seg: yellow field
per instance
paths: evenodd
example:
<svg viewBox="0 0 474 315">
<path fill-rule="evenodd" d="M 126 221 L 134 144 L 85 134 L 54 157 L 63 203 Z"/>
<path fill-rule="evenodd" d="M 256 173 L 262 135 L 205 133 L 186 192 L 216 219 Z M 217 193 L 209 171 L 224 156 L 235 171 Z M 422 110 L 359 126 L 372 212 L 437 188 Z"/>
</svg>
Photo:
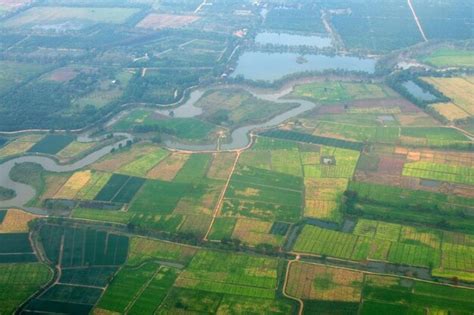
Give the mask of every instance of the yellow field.
<svg viewBox="0 0 474 315">
<path fill-rule="evenodd" d="M 40 216 L 25 212 L 23 210 L 13 209 L 9 209 L 6 214 L 3 221 L 0 225 L 0 233 L 6 233 L 27 232 L 28 230 L 28 223 L 34 219 L 40 217 Z"/>
<path fill-rule="evenodd" d="M 303 299 L 331 301 L 360 302 L 361 290 L 363 279 L 363 273 L 360 272 L 305 263 L 296 262 L 291 265 L 286 292 L 291 296 Z"/>
<path fill-rule="evenodd" d="M 7 144 L 7 145 L 0 149 L 0 157 L 5 157 L 24 153 L 25 152 L 30 149 L 33 145 L 43 137 L 42 135 L 27 135 L 29 136 L 24 136 L 17 139 Z"/>
<path fill-rule="evenodd" d="M 459 120 L 467 118 L 471 116 L 465 111 L 461 108 L 451 102 L 447 103 L 438 103 L 431 105 L 430 106 L 430 107 L 448 120 L 451 121 Z"/>
<path fill-rule="evenodd" d="M 276 246 L 280 245 L 282 241 L 282 237 L 277 235 L 269 234 L 273 223 L 258 220 L 239 218 L 235 226 L 232 236 L 233 239 L 238 239 L 247 244 L 253 246 L 264 243 L 269 244 Z"/>
<path fill-rule="evenodd" d="M 81 171 L 74 173 L 54 196 L 55 199 L 74 199 L 78 192 L 90 181 L 91 177 L 91 173 L 90 169 L 85 171 Z"/>
<path fill-rule="evenodd" d="M 423 78 L 425 81 L 433 85 L 446 96 L 452 99 L 454 104 L 459 107 L 471 116 L 474 115 L 474 85 L 472 77 L 462 78 L 464 77 L 442 78 L 429 77 L 427 78 Z"/>
<path fill-rule="evenodd" d="M 153 168 L 147 173 L 147 178 L 164 180 L 169 181 L 173 180 L 176 175 L 188 159 L 190 155 L 186 154 L 177 153 L 173 153 L 170 155 Z"/>
</svg>

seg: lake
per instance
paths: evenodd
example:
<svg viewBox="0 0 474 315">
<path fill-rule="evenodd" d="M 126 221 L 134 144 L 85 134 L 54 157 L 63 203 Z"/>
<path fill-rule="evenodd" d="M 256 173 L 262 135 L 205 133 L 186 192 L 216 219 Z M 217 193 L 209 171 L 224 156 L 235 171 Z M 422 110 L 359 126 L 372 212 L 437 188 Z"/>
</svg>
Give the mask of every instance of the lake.
<svg viewBox="0 0 474 315">
<path fill-rule="evenodd" d="M 308 46 L 320 48 L 325 48 L 331 46 L 331 38 L 327 37 L 320 36 L 314 35 L 308 36 L 302 35 L 298 35 L 286 33 L 267 32 L 263 32 L 256 35 L 255 42 L 258 44 L 264 45 L 269 44 L 277 45 L 298 46 Z"/>
<path fill-rule="evenodd" d="M 295 53 L 278 53 L 256 52 L 245 52 L 239 58 L 236 69 L 232 74 L 232 78 L 241 75 L 245 78 L 251 80 L 257 80 L 272 81 L 277 80 L 286 75 L 299 72 L 310 71 L 319 71 L 340 69 L 351 71 L 360 71 L 369 73 L 373 73 L 375 70 L 376 59 L 361 58 L 349 56 L 328 56 L 320 54 L 308 55 L 302 56 Z"/>
<path fill-rule="evenodd" d="M 437 97 L 429 92 L 424 90 L 414 82 L 410 80 L 403 83 L 402 84 L 403 87 L 413 96 L 418 99 L 422 101 L 433 101 L 437 99 Z"/>
</svg>

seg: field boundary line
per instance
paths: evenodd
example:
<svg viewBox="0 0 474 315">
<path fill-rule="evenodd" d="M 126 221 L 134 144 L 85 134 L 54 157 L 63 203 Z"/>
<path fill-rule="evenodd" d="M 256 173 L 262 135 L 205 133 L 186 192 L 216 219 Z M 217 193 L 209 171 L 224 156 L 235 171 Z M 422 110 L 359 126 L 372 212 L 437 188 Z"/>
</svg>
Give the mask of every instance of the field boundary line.
<svg viewBox="0 0 474 315">
<path fill-rule="evenodd" d="M 286 292 L 289 276 L 289 274 L 292 263 L 297 262 L 299 261 L 300 257 L 298 254 L 295 258 L 295 259 L 289 261 L 287 266 L 285 278 L 282 292 L 284 296 L 290 299 L 295 300 L 300 304 L 300 309 L 299 307 L 298 315 L 302 315 L 303 313 L 304 307 L 304 303 L 302 299 L 290 295 Z"/>
<path fill-rule="evenodd" d="M 207 231 L 203 239 L 205 241 L 207 241 L 211 230 L 213 225 L 222 205 L 224 198 L 226 192 L 231 180 L 233 174 L 237 165 L 242 150 L 238 150 L 236 153 L 236 156 L 232 167 L 230 172 L 229 173 L 227 180 L 222 190 L 217 203 L 214 209 L 212 219 Z"/>
</svg>

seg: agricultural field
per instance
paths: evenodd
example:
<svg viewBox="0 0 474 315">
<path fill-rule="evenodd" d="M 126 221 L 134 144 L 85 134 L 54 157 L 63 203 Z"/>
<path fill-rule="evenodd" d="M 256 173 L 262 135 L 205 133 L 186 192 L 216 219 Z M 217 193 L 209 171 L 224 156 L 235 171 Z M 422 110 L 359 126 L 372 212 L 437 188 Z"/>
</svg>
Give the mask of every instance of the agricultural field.
<svg viewBox="0 0 474 315">
<path fill-rule="evenodd" d="M 352 233 L 347 233 L 306 225 L 293 247 L 296 252 L 331 256 L 344 259 L 355 260 L 369 260 L 384 261 L 396 264 L 433 268 L 433 273 L 443 278 L 443 272 L 455 274 L 460 278 L 470 281 L 471 277 L 467 275 L 472 269 L 474 248 L 470 245 L 454 241 L 444 240 L 444 235 L 450 236 L 450 232 L 429 228 L 421 228 L 370 220 L 359 219 Z M 470 234 L 465 236 L 469 238 Z"/>
<path fill-rule="evenodd" d="M 453 115 L 453 117 L 444 115 L 442 112 L 438 111 L 439 113 L 451 121 L 465 119 L 474 115 L 474 100 L 473 102 L 474 95 L 472 91 L 474 88 L 474 77 L 463 77 L 441 78 L 430 77 L 422 79 L 434 86 L 438 90 L 446 96 L 450 98 L 452 102 L 447 104 L 457 107 L 452 113 L 448 113 L 448 115 Z M 440 104 L 439 104 L 432 105 L 436 111 Z"/>
<path fill-rule="evenodd" d="M 187 15 L 179 15 L 159 14 L 153 13 L 148 15 L 135 26 L 141 28 L 156 30 L 170 28 L 178 28 L 186 26 L 189 24 L 191 24 L 199 19 L 199 16 Z"/>
<path fill-rule="evenodd" d="M 198 248 L 164 241 L 154 240 L 138 237 L 133 237 L 130 242 L 130 246 L 127 264 L 131 266 L 139 265 L 145 261 L 156 259 L 163 261 L 175 262 L 183 264 L 189 263 L 198 250 Z"/>
<path fill-rule="evenodd" d="M 13 313 L 21 303 L 25 302 L 30 296 L 52 279 L 53 273 L 51 269 L 44 264 L 38 263 L 18 263 L 16 264 L 0 264 L 0 308 L 5 314 Z"/>
<path fill-rule="evenodd" d="M 34 146 L 43 136 L 39 135 L 31 135 L 19 137 L 8 142 L 0 148 L 0 158 L 12 156 L 22 154 L 26 152 Z"/>
<path fill-rule="evenodd" d="M 404 176 L 416 177 L 435 180 L 451 182 L 470 185 L 474 185 L 474 167 L 466 167 L 454 165 L 444 164 L 429 162 L 419 162 L 405 163 L 403 173 Z"/>
<path fill-rule="evenodd" d="M 359 100 L 379 99 L 390 98 L 396 98 L 397 94 L 387 87 L 382 85 L 375 84 L 339 82 L 335 81 L 336 82 L 318 82 L 301 85 L 296 86 L 291 95 L 292 96 L 302 97 L 326 105 L 351 102 Z"/>
<path fill-rule="evenodd" d="M 334 312 L 344 314 L 380 314 L 380 312 L 395 314 L 400 313 L 404 314 L 412 312 L 422 313 L 428 310 L 442 313 L 457 312 L 461 313 L 468 312 L 473 307 L 472 300 L 472 289 L 450 287 L 432 282 L 424 282 L 392 276 L 376 275 L 348 269 L 327 267 L 323 265 L 298 262 L 291 264 L 286 293 L 293 297 L 300 298 L 304 301 L 304 312 L 310 314 L 320 311 Z"/>
<path fill-rule="evenodd" d="M 0 233 L 13 233 L 28 232 L 29 230 L 28 224 L 33 220 L 39 217 L 39 216 L 17 209 L 9 209 L 4 211 L 6 212 L 2 215 L 2 220 L 0 220 Z"/>
<path fill-rule="evenodd" d="M 374 315 L 385 314 L 468 315 L 474 311 L 474 138 L 472 4 L 462 0 L 331 0 L 37 0 L 0 0 L 0 314 L 265 314 L 335 314 Z"/>
<path fill-rule="evenodd" d="M 49 29 L 49 28 L 69 29 L 78 29 L 100 23 L 120 24 L 126 22 L 129 18 L 140 11 L 134 8 L 109 8 L 75 7 L 33 7 L 3 22 L 1 26 L 15 28 L 24 27 L 33 28 L 33 27 Z"/>
<path fill-rule="evenodd" d="M 43 225 L 39 232 L 40 240 L 42 241 L 45 253 L 50 261 L 61 265 L 61 267 L 82 267 L 112 265 L 120 265 L 124 263 L 127 257 L 128 249 L 128 238 L 120 235 L 87 228 L 80 228 L 64 227 L 53 225 Z"/>
<path fill-rule="evenodd" d="M 64 135 L 47 135 L 30 148 L 27 152 L 38 153 L 49 154 L 53 155 L 59 152 L 69 145 L 74 139 L 74 136 Z"/>
<path fill-rule="evenodd" d="M 246 255 L 215 252 L 202 250 L 195 255 L 188 267 L 177 279 L 175 286 L 182 288 L 196 289 L 209 292 L 220 293 L 225 293 L 265 299 L 274 299 L 277 285 L 277 272 L 278 262 L 276 259 L 256 257 Z"/>
<path fill-rule="evenodd" d="M 422 61 L 436 67 L 474 67 L 474 54 L 472 51 L 460 49 L 452 48 L 442 48 L 437 50 L 436 50 L 430 54 L 421 58 Z"/>
</svg>

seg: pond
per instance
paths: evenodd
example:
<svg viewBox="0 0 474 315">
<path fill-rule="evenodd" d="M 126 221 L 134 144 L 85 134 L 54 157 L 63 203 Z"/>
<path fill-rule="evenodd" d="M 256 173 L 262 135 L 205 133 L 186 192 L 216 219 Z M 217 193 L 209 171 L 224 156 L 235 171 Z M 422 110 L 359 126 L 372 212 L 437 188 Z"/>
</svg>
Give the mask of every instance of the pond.
<svg viewBox="0 0 474 315">
<path fill-rule="evenodd" d="M 429 92 L 423 89 L 418 85 L 414 82 L 410 80 L 410 81 L 403 82 L 402 85 L 410 94 L 416 98 L 421 101 L 433 101 L 437 99 L 437 97 Z"/>
<path fill-rule="evenodd" d="M 308 71 L 315 71 L 334 70 L 338 69 L 350 71 L 358 71 L 372 73 L 375 71 L 376 59 L 361 58 L 349 56 L 328 56 L 320 54 L 308 55 L 302 56 L 296 53 L 278 53 L 256 52 L 246 52 L 240 56 L 236 68 L 231 77 L 243 76 L 246 79 L 258 81 L 258 80 L 271 81 L 277 80 L 287 75 L 294 73 Z"/>
<path fill-rule="evenodd" d="M 331 38 L 322 36 L 314 35 L 300 35 L 285 33 L 267 32 L 263 32 L 256 35 L 255 42 L 258 44 L 264 45 L 269 44 L 277 45 L 296 46 L 308 46 L 320 48 L 325 48 L 331 46 Z"/>
</svg>

